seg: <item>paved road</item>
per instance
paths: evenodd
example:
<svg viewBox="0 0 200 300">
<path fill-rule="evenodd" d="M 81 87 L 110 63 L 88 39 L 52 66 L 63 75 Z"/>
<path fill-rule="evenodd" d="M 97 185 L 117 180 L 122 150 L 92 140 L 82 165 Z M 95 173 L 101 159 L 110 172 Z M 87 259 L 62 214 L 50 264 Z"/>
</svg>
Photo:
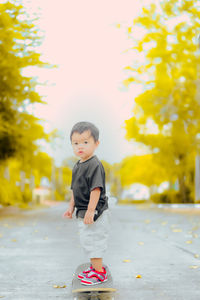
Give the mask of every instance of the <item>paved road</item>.
<svg viewBox="0 0 200 300">
<path fill-rule="evenodd" d="M 118 290 L 116 300 L 130 300 L 134 299 L 147 300 L 200 300 L 200 214 L 172 212 L 157 208 L 144 209 L 132 206 L 116 206 L 111 208 L 112 217 L 111 224 L 111 237 L 108 251 L 105 258 L 105 263 L 109 265 L 114 279 L 115 286 Z M 64 203 L 60 205 L 39 210 L 28 211 L 14 215 L 0 215 L 0 298 L 7 300 L 24 300 L 71 299 L 70 286 L 73 272 L 77 265 L 85 260 L 80 248 L 75 220 L 65 220 L 61 216 L 67 205 Z M 55 288 L 54 286 L 63 286 L 67 288 Z M 142 278 L 135 278 L 140 274 Z"/>
</svg>

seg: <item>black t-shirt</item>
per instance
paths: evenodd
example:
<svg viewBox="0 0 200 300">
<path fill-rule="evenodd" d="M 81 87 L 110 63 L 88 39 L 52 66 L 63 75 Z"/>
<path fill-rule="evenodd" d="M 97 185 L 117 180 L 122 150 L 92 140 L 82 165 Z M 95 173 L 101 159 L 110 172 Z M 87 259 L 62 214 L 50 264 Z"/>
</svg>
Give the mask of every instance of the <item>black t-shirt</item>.
<svg viewBox="0 0 200 300">
<path fill-rule="evenodd" d="M 72 172 L 72 179 L 71 188 L 73 192 L 75 202 L 76 212 L 76 216 L 84 216 L 84 213 L 87 209 L 89 203 L 90 195 L 91 191 L 95 188 L 99 187 L 101 191 L 99 200 L 96 209 L 96 213 L 94 219 L 95 220 L 101 215 L 104 210 L 108 208 L 108 199 L 106 195 L 105 180 L 105 173 L 104 168 L 102 164 L 99 160 L 96 155 L 95 155 L 86 161 L 82 162 L 78 161 L 74 166 Z"/>
</svg>

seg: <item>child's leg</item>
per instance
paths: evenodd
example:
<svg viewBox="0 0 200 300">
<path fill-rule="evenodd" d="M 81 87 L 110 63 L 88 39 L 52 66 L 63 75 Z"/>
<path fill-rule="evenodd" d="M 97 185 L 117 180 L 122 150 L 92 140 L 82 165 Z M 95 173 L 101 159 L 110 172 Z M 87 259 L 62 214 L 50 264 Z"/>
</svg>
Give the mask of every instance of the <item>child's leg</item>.
<svg viewBox="0 0 200 300">
<path fill-rule="evenodd" d="M 103 265 L 103 260 L 102 258 L 107 248 L 108 231 L 109 227 L 109 221 L 108 210 L 107 210 L 96 220 L 93 224 L 89 225 L 84 224 L 82 219 L 78 219 L 78 223 L 80 236 L 80 241 L 82 246 L 85 251 L 86 256 L 90 259 L 92 267 L 98 272 L 104 272 Z"/>
<path fill-rule="evenodd" d="M 91 263 L 94 269 L 99 272 L 103 272 L 103 267 L 102 269 L 103 265 L 103 259 L 101 258 L 91 258 L 90 261 L 91 259 Z"/>
</svg>

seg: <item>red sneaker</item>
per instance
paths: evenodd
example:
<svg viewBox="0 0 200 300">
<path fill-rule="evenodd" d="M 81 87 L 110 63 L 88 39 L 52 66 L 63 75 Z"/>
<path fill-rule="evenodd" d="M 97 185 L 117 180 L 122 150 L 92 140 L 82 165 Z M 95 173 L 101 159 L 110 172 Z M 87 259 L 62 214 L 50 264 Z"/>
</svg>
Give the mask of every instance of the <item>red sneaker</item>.
<svg viewBox="0 0 200 300">
<path fill-rule="evenodd" d="M 103 272 L 99 272 L 94 269 L 87 274 L 81 281 L 81 284 L 86 285 L 94 285 L 102 283 L 107 281 L 107 273 L 105 268 L 103 266 Z"/>
<path fill-rule="evenodd" d="M 88 273 L 90 273 L 93 269 L 92 265 L 90 265 L 90 267 L 85 270 L 81 273 L 78 274 L 78 279 L 84 279 Z"/>
</svg>

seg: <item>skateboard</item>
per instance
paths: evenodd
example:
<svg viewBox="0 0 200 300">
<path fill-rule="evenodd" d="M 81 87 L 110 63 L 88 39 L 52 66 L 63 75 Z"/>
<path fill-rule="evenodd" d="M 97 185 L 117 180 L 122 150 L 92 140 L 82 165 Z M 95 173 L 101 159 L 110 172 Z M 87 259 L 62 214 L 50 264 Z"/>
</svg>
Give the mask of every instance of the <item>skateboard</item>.
<svg viewBox="0 0 200 300">
<path fill-rule="evenodd" d="M 116 290 L 113 286 L 113 282 L 111 274 L 107 266 L 105 264 L 104 267 L 106 268 L 108 279 L 106 282 L 91 286 L 87 286 L 80 283 L 82 282 L 77 278 L 77 275 L 86 269 L 90 266 L 90 263 L 86 263 L 78 266 L 73 275 L 72 286 L 72 291 L 73 299 L 76 300 L 114 300 L 114 295 Z"/>
</svg>

